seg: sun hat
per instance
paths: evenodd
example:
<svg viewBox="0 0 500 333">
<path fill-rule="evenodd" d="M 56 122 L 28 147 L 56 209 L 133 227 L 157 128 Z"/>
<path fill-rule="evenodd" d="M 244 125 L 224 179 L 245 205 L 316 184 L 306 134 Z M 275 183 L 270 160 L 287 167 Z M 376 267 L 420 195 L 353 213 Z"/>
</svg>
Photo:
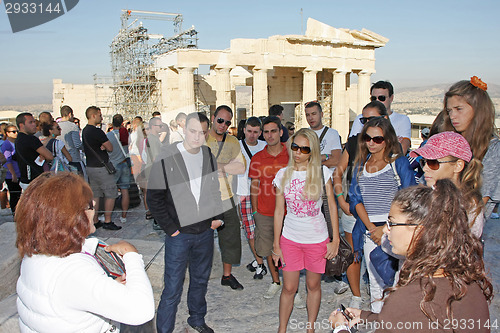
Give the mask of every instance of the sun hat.
<svg viewBox="0 0 500 333">
<path fill-rule="evenodd" d="M 410 157 L 416 157 L 421 156 L 426 159 L 437 159 L 449 156 L 453 156 L 469 163 L 472 158 L 472 154 L 469 143 L 467 141 L 463 136 L 455 132 L 447 131 L 449 132 L 441 132 L 430 137 L 424 146 L 415 150 L 410 152 Z"/>
</svg>

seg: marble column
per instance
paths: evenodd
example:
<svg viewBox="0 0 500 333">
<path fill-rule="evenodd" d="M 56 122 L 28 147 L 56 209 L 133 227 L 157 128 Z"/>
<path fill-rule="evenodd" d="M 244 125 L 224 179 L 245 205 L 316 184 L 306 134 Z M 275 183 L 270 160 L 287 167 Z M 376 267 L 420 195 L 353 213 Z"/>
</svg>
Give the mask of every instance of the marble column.
<svg viewBox="0 0 500 333">
<path fill-rule="evenodd" d="M 348 136 L 349 132 L 349 113 L 346 101 L 346 71 L 340 70 L 335 70 L 333 74 L 333 89 L 332 94 L 333 98 L 332 109 L 332 128 L 336 129 L 341 137 L 343 142 L 345 142 Z"/>
<path fill-rule="evenodd" d="M 318 70 L 307 68 L 303 70 L 303 92 L 301 110 L 302 110 L 301 115 L 298 119 L 300 123 L 299 127 L 309 127 L 305 115 L 305 109 L 303 104 L 313 100 L 317 100 L 317 76 Z"/>
<path fill-rule="evenodd" d="M 230 68 L 215 68 L 216 76 L 216 106 L 225 105 L 230 106 L 228 107 L 235 108 L 232 106 L 231 95 Z"/>
<path fill-rule="evenodd" d="M 359 114 L 361 113 L 364 106 L 370 102 L 370 80 L 372 73 L 366 71 L 362 71 L 358 73 L 357 99 L 357 107 L 356 111 L 358 115 Z"/>
<path fill-rule="evenodd" d="M 267 116 L 269 107 L 268 96 L 268 91 L 267 76 L 268 68 L 254 68 L 253 71 L 253 116 Z"/>
<path fill-rule="evenodd" d="M 190 113 L 196 111 L 195 103 L 194 82 L 194 67 L 177 67 L 179 74 L 179 88 L 181 103 L 181 107 L 184 113 Z"/>
</svg>

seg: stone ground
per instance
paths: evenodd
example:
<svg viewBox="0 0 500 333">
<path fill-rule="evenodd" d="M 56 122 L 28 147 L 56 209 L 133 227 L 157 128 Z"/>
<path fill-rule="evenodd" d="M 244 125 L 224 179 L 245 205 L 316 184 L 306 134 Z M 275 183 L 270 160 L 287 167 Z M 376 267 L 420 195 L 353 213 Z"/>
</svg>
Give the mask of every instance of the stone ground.
<svg viewBox="0 0 500 333">
<path fill-rule="evenodd" d="M 276 332 L 278 320 L 279 294 L 269 301 L 262 297 L 271 282 L 270 276 L 266 275 L 263 280 L 254 280 L 253 275 L 245 267 L 252 259 L 250 250 L 242 233 L 243 254 L 241 265 L 233 268 L 233 273 L 244 286 L 244 291 L 235 291 L 220 284 L 222 267 L 217 245 L 214 255 L 214 263 L 209 283 L 207 297 L 208 305 L 207 324 L 217 332 Z M 158 305 L 163 285 L 163 262 L 164 258 L 163 245 L 164 232 L 153 230 L 151 221 L 144 219 L 144 208 L 138 207 L 129 213 L 128 220 L 121 230 L 117 231 L 98 230 L 94 235 L 110 244 L 124 238 L 134 244 L 143 255 L 148 275 L 154 290 L 155 300 Z M 12 294 L 0 302 L 0 332 L 16 333 L 20 331 L 17 325 L 17 314 L 15 306 L 15 278 L 11 274 L 17 270 L 16 263 L 8 260 L 15 251 L 15 229 L 11 217 L 0 216 L 0 266 L 0 296 Z M 485 227 L 485 261 L 494 285 L 496 295 L 500 289 L 500 220 L 489 220 Z M 348 305 L 351 295 L 350 290 L 342 295 L 335 295 L 333 291 L 334 285 L 322 282 L 323 295 L 318 320 L 317 332 L 330 332 L 326 323 L 329 314 L 341 304 Z M 188 279 L 186 279 L 182 298 L 178 311 L 175 332 L 192 332 L 187 324 L 188 312 L 186 302 Z M 293 309 L 288 332 L 305 332 L 303 326 L 307 319 L 306 309 Z M 153 321 L 137 327 L 122 327 L 122 333 L 156 332 Z M 491 320 L 500 320 L 500 299 L 496 296 L 490 306 Z M 305 301 L 305 276 L 301 276 L 299 291 Z M 362 287 L 364 301 L 363 308 L 367 309 L 368 305 L 364 285 Z"/>
</svg>

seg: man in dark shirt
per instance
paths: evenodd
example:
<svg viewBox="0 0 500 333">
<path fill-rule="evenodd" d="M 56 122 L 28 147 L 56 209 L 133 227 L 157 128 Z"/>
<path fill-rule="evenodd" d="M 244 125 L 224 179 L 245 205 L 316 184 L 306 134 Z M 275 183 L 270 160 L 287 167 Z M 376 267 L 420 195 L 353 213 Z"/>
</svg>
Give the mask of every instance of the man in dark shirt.
<svg viewBox="0 0 500 333">
<path fill-rule="evenodd" d="M 208 281 L 212 267 L 214 243 L 214 230 L 223 224 L 222 202 L 220 193 L 216 159 L 204 143 L 208 136 L 209 120 L 203 113 L 193 113 L 187 116 L 184 142 L 177 142 L 165 148 L 152 166 L 147 193 L 147 201 L 153 216 L 166 233 L 165 242 L 165 254 L 164 287 L 157 313 L 157 333 L 173 333 L 177 309 L 181 297 L 186 270 L 189 264 L 189 288 L 187 301 L 189 312 L 188 324 L 196 331 L 206 333 L 215 332 L 204 322 L 207 311 L 206 296 Z"/>
<path fill-rule="evenodd" d="M 29 183 L 35 178 L 44 172 L 43 164 L 53 160 L 53 155 L 47 148 L 43 146 L 39 139 L 33 135 L 37 132 L 35 118 L 29 113 L 21 113 L 16 118 L 16 123 L 19 129 L 18 136 L 15 143 L 17 159 L 21 175 L 20 180 L 20 184 L 21 188 L 26 189 Z"/>
<path fill-rule="evenodd" d="M 101 110 L 95 106 L 89 106 L 86 111 L 86 116 L 88 120 L 88 125 L 82 130 L 82 140 L 87 162 L 87 172 L 89 180 L 94 196 L 95 206 L 99 208 L 99 198 L 104 197 L 105 218 L 104 223 L 97 221 L 97 213 L 94 217 L 95 228 L 102 227 L 109 230 L 119 230 L 121 227 L 112 222 L 111 218 L 116 198 L 118 194 L 114 175 L 109 174 L 104 164 L 108 162 L 109 158 L 107 152 L 113 151 L 113 146 L 104 132 L 95 126 L 102 123 L 102 117 Z"/>
<path fill-rule="evenodd" d="M 269 110 L 269 116 L 274 116 L 278 117 L 282 122 L 283 120 L 283 110 L 284 110 L 283 106 L 279 105 L 275 104 L 277 105 L 272 105 Z M 289 136 L 288 129 L 282 124 L 280 124 L 282 132 L 283 133 L 280 139 L 281 142 L 287 142 L 289 138 Z"/>
</svg>

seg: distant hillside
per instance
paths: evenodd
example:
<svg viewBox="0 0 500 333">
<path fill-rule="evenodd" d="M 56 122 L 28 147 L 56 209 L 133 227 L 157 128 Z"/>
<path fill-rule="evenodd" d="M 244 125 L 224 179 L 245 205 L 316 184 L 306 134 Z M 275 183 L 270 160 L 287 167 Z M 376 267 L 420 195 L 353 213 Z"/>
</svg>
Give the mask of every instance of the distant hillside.
<svg viewBox="0 0 500 333">
<path fill-rule="evenodd" d="M 394 100 L 392 106 L 392 110 L 408 114 L 418 114 L 435 115 L 441 111 L 443 107 L 443 101 L 444 95 L 451 85 L 452 84 L 441 84 L 423 87 L 405 88 L 396 91 Z M 488 92 L 495 106 L 497 116 L 500 115 L 500 85 L 488 84 Z"/>
<path fill-rule="evenodd" d="M 42 112 L 47 111 L 52 112 L 52 104 L 31 104 L 27 105 L 0 105 L 0 111 L 14 110 L 17 111 L 24 112 L 28 112 L 37 115 Z"/>
</svg>

